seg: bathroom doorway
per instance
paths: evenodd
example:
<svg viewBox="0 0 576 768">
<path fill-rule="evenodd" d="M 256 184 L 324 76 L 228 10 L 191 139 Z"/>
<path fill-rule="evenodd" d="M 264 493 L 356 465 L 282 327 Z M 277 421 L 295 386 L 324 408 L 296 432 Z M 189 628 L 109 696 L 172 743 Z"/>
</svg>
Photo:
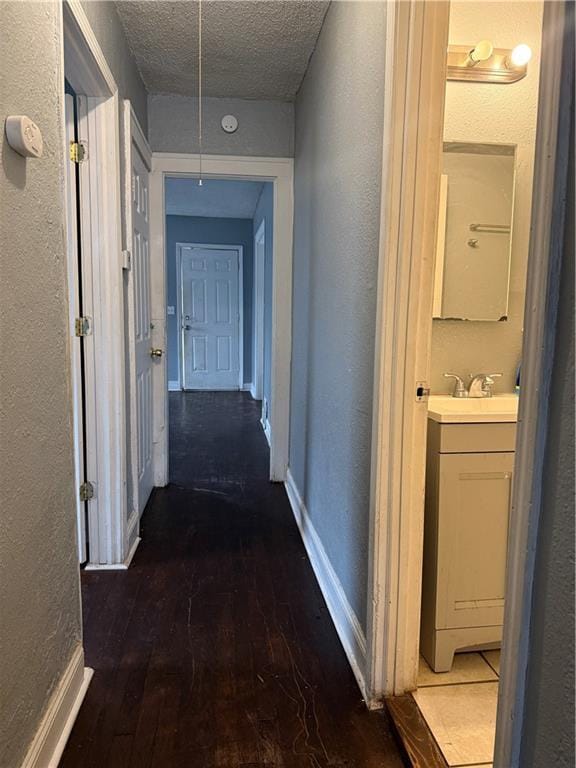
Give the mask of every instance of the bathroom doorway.
<svg viewBox="0 0 576 768">
<path fill-rule="evenodd" d="M 479 685 L 491 718 L 491 733 L 478 754 L 461 745 L 459 754 L 443 751 L 431 737 L 438 765 L 492 765 L 515 765 L 524 701 L 522 669 L 526 666 L 527 643 L 523 641 L 530 621 L 526 595 L 535 563 L 526 555 L 539 507 L 536 478 L 541 471 L 539 451 L 546 432 L 540 394 L 550 386 L 545 361 L 553 341 L 543 330 L 555 326 L 550 310 L 557 287 L 558 253 L 551 248 L 553 226 L 562 227 L 562 212 L 552 211 L 552 189 L 565 189 L 569 147 L 568 110 L 562 114 L 557 106 L 570 91 L 570 22 L 563 7 L 537 4 L 506 5 L 507 13 L 524 12 L 528 16 L 512 25 L 510 40 L 504 38 L 501 14 L 490 33 L 487 4 L 453 3 L 449 20 L 446 6 L 423 10 L 421 19 L 414 9 L 407 47 L 428 52 L 426 75 L 396 108 L 406 126 L 418 123 L 417 139 L 409 132 L 398 138 L 399 195 L 394 194 L 394 150 L 383 210 L 398 230 L 390 236 L 380 292 L 383 309 L 377 340 L 377 383 L 378 417 L 374 437 L 374 460 L 378 468 L 373 489 L 372 610 L 368 628 L 370 691 L 396 696 L 390 709 L 409 698 L 429 734 L 433 717 L 419 693 L 437 688 L 437 699 L 455 699 L 457 683 L 438 685 L 436 676 L 453 674 L 452 650 L 456 652 L 463 685 Z M 480 143 L 484 169 L 490 164 L 512 167 L 510 220 L 471 218 L 460 253 L 486 251 L 486 243 L 509 237 L 510 267 L 485 285 L 493 287 L 493 309 L 506 302 L 498 318 L 465 317 L 473 302 L 467 301 L 460 315 L 447 291 L 452 280 L 461 280 L 446 252 L 450 233 L 448 223 L 455 192 L 472 190 L 449 182 L 443 212 L 434 196 L 442 191 L 441 176 L 455 174 L 449 164 L 475 163 Z M 459 533 L 449 524 L 448 564 L 468 547 L 483 546 L 496 566 L 472 585 L 452 569 L 440 624 L 437 595 L 442 586 L 426 571 L 423 585 L 424 540 L 437 543 L 441 516 L 424 515 L 426 448 L 434 448 L 435 460 L 429 456 L 428 479 L 449 488 L 442 509 L 460 505 L 465 483 L 469 509 L 481 503 L 505 509 L 502 535 L 465 525 Z M 506 83 L 477 82 L 470 76 L 446 83 L 446 42 L 461 56 L 474 50 L 480 35 L 494 38 L 488 58 L 497 54 L 503 67 L 519 43 L 531 47 L 532 58 L 518 65 L 523 75 Z M 491 102 L 507 109 L 515 89 L 533 87 L 530 131 L 520 125 L 519 109 L 510 122 L 519 135 L 508 140 L 503 132 L 487 138 L 485 130 L 497 128 L 497 119 L 475 120 L 479 108 L 466 108 L 463 89 L 483 90 L 499 87 Z M 454 641 L 447 663 L 426 648 L 429 661 L 420 661 L 420 614 L 432 590 L 432 630 L 465 631 L 471 612 L 484 610 L 485 628 L 499 627 L 500 638 L 489 633 Z M 490 357 L 499 333 L 510 336 L 515 325 L 521 330 L 512 347 L 515 359 L 510 366 L 501 354 L 493 368 Z M 434 259 L 421 258 L 437 249 L 444 254 L 441 292 L 436 274 L 436 327 L 431 330 L 434 298 Z M 485 440 L 471 448 L 464 430 L 481 425 Z M 445 103 L 446 118 L 459 117 L 447 134 L 439 105 Z M 483 338 L 472 360 L 466 359 L 476 332 Z M 486 189 L 486 182 L 471 165 L 465 173 Z M 453 342 L 451 356 L 463 370 L 459 371 L 442 356 Z M 496 653 L 504 636 L 505 655 L 500 669 Z M 482 418 L 463 412 L 464 404 L 475 406 Z M 445 723 L 452 717 L 446 709 L 435 718 Z M 425 489 L 431 498 L 438 502 L 438 487 Z M 428 446 L 425 436 L 429 422 L 435 422 Z M 442 147 L 452 155 L 442 166 Z M 403 30 L 402 11 L 397 12 L 397 27 Z M 459 715 L 469 706 L 468 700 L 457 707 Z M 469 588 L 486 584 L 486 594 Z M 457 374 L 463 381 L 444 377 L 444 373 Z M 533 27 L 533 42 L 523 39 Z M 520 379 L 519 418 L 516 386 Z M 462 651 L 475 655 L 462 662 Z M 508 525 L 511 496 L 513 523 Z M 495 425 L 498 437 L 485 431 Z M 429 147 L 438 147 L 437 162 Z M 438 562 L 438 549 L 429 560 Z M 470 455 L 479 454 L 473 467 Z"/>
</svg>

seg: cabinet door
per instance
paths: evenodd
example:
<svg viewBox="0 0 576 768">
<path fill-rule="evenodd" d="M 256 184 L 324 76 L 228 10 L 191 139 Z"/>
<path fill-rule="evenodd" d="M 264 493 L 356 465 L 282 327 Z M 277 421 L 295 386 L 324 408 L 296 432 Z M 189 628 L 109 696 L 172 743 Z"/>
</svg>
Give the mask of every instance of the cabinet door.
<svg viewBox="0 0 576 768">
<path fill-rule="evenodd" d="M 437 628 L 453 628 L 498 625 L 503 623 L 508 528 L 514 453 L 441 454 L 439 470 L 439 513 L 438 584 L 439 605 Z"/>
</svg>

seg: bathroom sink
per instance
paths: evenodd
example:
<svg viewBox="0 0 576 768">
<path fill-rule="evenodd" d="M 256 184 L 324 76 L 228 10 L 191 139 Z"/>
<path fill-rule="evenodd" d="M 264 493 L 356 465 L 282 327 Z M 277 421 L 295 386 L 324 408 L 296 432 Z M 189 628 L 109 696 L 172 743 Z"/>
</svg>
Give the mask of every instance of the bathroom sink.
<svg viewBox="0 0 576 768">
<path fill-rule="evenodd" d="M 428 406 L 428 417 L 440 423 L 480 423 L 517 422 L 518 396 L 514 394 L 502 394 L 487 398 L 466 398 L 460 399 L 442 395 L 434 395 L 429 397 Z"/>
</svg>

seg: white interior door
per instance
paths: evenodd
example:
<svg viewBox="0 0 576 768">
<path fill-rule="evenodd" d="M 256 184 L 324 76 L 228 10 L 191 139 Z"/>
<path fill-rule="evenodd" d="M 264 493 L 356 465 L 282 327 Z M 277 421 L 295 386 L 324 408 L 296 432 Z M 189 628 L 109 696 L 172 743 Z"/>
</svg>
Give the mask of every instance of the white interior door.
<svg viewBox="0 0 576 768">
<path fill-rule="evenodd" d="M 134 141 L 131 150 L 132 200 L 132 257 L 133 311 L 135 363 L 136 439 L 138 502 L 138 512 L 142 513 L 151 493 L 153 486 L 152 444 L 153 439 L 152 346 L 149 235 L 149 171 Z"/>
<path fill-rule="evenodd" d="M 183 375 L 184 389 L 193 390 L 234 390 L 239 388 L 240 363 L 239 344 L 240 317 L 239 310 L 239 250 L 200 247 L 180 245 L 180 273 Z"/>
<path fill-rule="evenodd" d="M 74 457 L 78 548 L 79 562 L 84 563 L 87 559 L 86 532 L 86 502 L 80 501 L 79 487 L 85 481 L 85 455 L 83 416 L 82 339 L 75 334 L 75 320 L 81 316 L 79 255 L 78 240 L 77 178 L 76 167 L 67 153 L 66 158 L 67 237 L 67 251 L 69 286 L 69 330 L 71 341 L 72 387 L 73 429 L 74 433 Z M 74 98 L 71 94 L 65 93 L 66 147 L 76 140 L 74 109 Z"/>
</svg>

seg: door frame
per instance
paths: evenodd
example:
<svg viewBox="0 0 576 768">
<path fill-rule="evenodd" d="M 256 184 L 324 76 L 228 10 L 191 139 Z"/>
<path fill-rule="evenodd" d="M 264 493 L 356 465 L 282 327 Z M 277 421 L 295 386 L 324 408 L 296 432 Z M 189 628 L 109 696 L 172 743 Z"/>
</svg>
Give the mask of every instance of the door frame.
<svg viewBox="0 0 576 768">
<path fill-rule="evenodd" d="M 253 352 L 253 364 L 251 394 L 254 399 L 263 400 L 264 358 L 264 303 L 265 281 L 265 254 L 266 232 L 265 219 L 264 217 L 254 236 L 253 251 L 254 257 L 253 261 L 254 265 L 253 307 L 254 317 Z M 260 259 L 258 255 L 258 246 L 261 242 L 263 246 L 263 251 Z"/>
<path fill-rule="evenodd" d="M 136 372 L 135 303 L 135 293 L 134 274 L 132 270 L 133 234 L 132 206 L 133 202 L 132 175 L 132 148 L 134 144 L 150 174 L 152 159 L 152 152 L 136 115 L 129 100 L 124 100 L 122 106 L 123 169 L 122 222 L 123 270 L 127 296 L 126 317 L 126 373 L 128 388 L 127 416 L 129 416 L 130 431 L 126 430 L 127 448 L 127 462 L 130 466 L 130 473 L 127 472 L 127 502 L 131 507 L 127 513 L 126 536 L 126 545 L 130 560 L 140 541 L 139 533 L 140 515 L 138 472 L 138 434 Z"/>
<path fill-rule="evenodd" d="M 117 85 L 80 2 L 76 0 L 66 0 L 60 7 L 62 36 L 60 105 L 64 114 L 64 74 L 86 107 L 80 128 L 80 139 L 87 142 L 89 159 L 80 165 L 82 189 L 80 217 L 83 226 L 81 236 L 83 268 L 88 270 L 93 310 L 92 334 L 86 337 L 85 361 L 87 458 L 86 477 L 94 483 L 95 496 L 88 504 L 89 558 L 86 569 L 126 568 L 128 561 L 125 479 L 126 469 L 124 387 L 117 384 L 124 381 L 124 317 L 122 297 L 122 278 L 119 262 L 121 250 L 119 103 Z M 63 131 L 65 157 L 70 156 Z"/>
<path fill-rule="evenodd" d="M 426 403 L 415 400 L 416 385 L 428 382 L 434 257 L 436 226 L 434 209 L 441 175 L 439 143 L 442 134 L 445 75 L 444 69 L 449 17 L 448 2 L 424 3 L 413 0 L 388 5 L 388 16 L 384 160 L 379 277 L 372 471 L 367 679 L 368 705 L 378 707 L 384 695 L 399 695 L 414 689 L 417 678 L 421 581 Z M 569 109 L 561 110 L 575 84 L 567 47 L 558 44 L 558 30 L 569 36 L 565 3 L 545 3 L 531 228 L 523 346 L 523 375 L 512 498 L 502 668 L 497 717 L 495 768 L 518 767 L 522 728 L 537 534 L 540 506 L 549 391 L 560 273 L 562 202 L 565 198 L 569 143 Z M 407 174 L 421 151 L 417 175 Z"/>
<path fill-rule="evenodd" d="M 274 195 L 273 256 L 271 412 L 272 440 L 270 451 L 270 480 L 277 482 L 285 480 L 289 454 L 290 386 L 292 319 L 293 172 L 293 159 L 210 155 L 203 155 L 202 160 L 202 178 L 238 179 L 273 182 Z M 200 167 L 199 154 L 153 153 L 152 172 L 150 179 L 151 199 L 152 311 L 154 330 L 154 345 L 166 349 L 166 254 L 164 181 L 167 176 L 198 178 Z M 154 440 L 154 477 L 156 486 L 165 486 L 168 481 L 168 389 L 166 358 L 155 369 L 153 382 L 155 409 Z"/>
<path fill-rule="evenodd" d="M 231 244 L 221 245 L 211 244 L 176 242 L 176 267 L 177 309 L 176 318 L 179 330 L 178 344 L 179 352 L 179 378 L 180 388 L 184 391 L 185 377 L 184 352 L 182 318 L 183 301 L 181 267 L 181 250 L 183 246 L 213 250 L 229 250 L 238 252 L 238 298 L 239 316 L 238 339 L 239 369 L 238 388 L 240 392 L 244 387 L 244 319 L 243 296 L 243 246 Z"/>
</svg>

